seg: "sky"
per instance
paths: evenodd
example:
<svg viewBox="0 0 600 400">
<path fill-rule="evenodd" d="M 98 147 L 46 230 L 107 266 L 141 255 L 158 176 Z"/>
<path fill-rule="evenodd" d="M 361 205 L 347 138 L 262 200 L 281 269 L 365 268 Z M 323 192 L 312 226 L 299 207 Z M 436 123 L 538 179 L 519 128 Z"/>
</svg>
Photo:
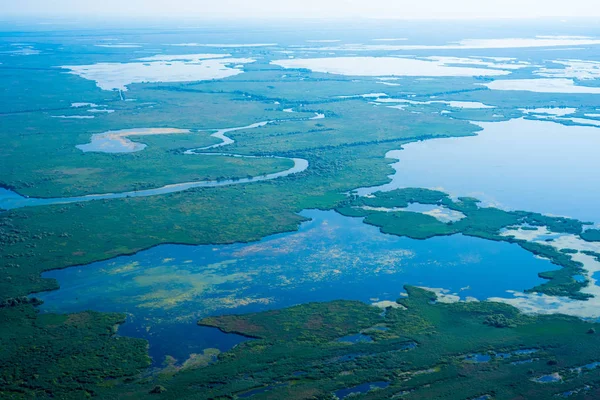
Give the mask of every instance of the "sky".
<svg viewBox="0 0 600 400">
<path fill-rule="evenodd" d="M 108 16 L 131 17 L 180 17 L 204 19 L 219 18 L 237 19 L 312 18 L 399 18 L 408 19 L 441 18 L 455 19 L 488 18 L 589 17 L 600 16 L 600 8 L 596 0 L 346 0 L 99 0 L 0 0 L 0 8 L 5 16 L 65 17 L 77 16 L 93 17 Z"/>
</svg>

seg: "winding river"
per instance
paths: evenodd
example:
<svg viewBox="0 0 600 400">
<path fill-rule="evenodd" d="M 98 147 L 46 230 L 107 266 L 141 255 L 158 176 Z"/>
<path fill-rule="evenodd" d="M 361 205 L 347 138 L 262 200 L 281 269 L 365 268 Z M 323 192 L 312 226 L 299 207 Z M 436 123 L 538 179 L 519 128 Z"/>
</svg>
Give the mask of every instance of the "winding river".
<svg viewBox="0 0 600 400">
<path fill-rule="evenodd" d="M 254 177 L 228 180 L 198 181 L 171 184 L 156 188 L 116 193 L 93 194 L 81 196 L 60 198 L 35 198 L 23 196 L 9 189 L 0 188 L 0 209 L 9 210 L 24 207 L 72 203 L 96 200 L 115 199 L 133 197 L 144 197 L 179 192 L 194 188 L 207 187 L 216 187 L 250 183 L 271 180 L 302 172 L 308 168 L 310 162 L 301 158 L 291 158 L 276 156 L 255 156 L 224 153 L 214 153 L 205 151 L 229 145 L 236 142 L 226 135 L 235 131 L 258 128 L 276 122 L 283 122 L 279 121 L 264 121 L 245 126 L 218 130 L 210 136 L 223 140 L 222 142 L 209 146 L 187 150 L 183 154 L 190 155 L 219 156 L 226 156 L 240 158 L 264 158 L 289 159 L 294 162 L 294 166 L 284 171 Z M 325 115 L 317 113 L 312 119 L 322 119 Z M 94 137 L 92 137 L 92 145 L 94 142 Z"/>
</svg>

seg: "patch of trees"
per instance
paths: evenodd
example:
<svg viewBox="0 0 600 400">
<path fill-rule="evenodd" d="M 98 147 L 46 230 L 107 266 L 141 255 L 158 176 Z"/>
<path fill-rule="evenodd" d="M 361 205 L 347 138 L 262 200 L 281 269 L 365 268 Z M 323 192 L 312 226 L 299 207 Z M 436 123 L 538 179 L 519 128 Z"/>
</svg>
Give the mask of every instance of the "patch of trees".
<svg viewBox="0 0 600 400">
<path fill-rule="evenodd" d="M 0 308 L 14 307 L 29 304 L 35 306 L 40 306 L 43 302 L 39 299 L 35 298 L 30 298 L 23 296 L 19 297 L 15 297 L 6 299 L 0 303 Z"/>
</svg>

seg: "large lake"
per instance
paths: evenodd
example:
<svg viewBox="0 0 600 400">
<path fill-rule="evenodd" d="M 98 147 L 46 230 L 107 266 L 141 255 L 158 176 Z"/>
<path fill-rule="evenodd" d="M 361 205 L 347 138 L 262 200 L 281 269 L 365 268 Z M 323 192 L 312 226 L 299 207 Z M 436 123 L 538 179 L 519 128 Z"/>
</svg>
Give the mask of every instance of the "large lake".
<svg viewBox="0 0 600 400">
<path fill-rule="evenodd" d="M 594 127 L 566 126 L 554 122 L 514 119 L 506 122 L 475 123 L 484 129 L 476 136 L 430 140 L 406 144 L 403 150 L 390 152 L 388 156 L 400 159 L 394 166 L 396 170 L 392 183 L 378 188 L 385 190 L 406 187 L 419 187 L 440 189 L 455 196 L 472 196 L 494 206 L 572 217 L 600 224 L 600 171 L 600 158 L 597 153 L 600 148 L 600 129 Z M 359 193 L 366 193 L 375 189 L 362 189 Z"/>
<path fill-rule="evenodd" d="M 479 239 L 460 235 L 434 238 L 422 241 L 382 234 L 377 228 L 364 224 L 360 218 L 348 218 L 331 211 L 311 211 L 301 213 L 312 220 L 302 224 L 298 232 L 274 235 L 249 244 L 187 246 L 183 245 L 163 245 L 139 253 L 93 264 L 52 271 L 43 275 L 59 280 L 62 289 L 35 295 L 44 300 L 41 311 L 62 313 L 88 310 L 126 312 L 129 320 L 118 330 L 122 335 L 146 338 L 150 343 L 150 354 L 158 365 L 168 354 L 182 362 L 192 353 L 198 353 L 207 348 L 227 350 L 243 339 L 235 335 L 225 335 L 214 329 L 197 327 L 195 322 L 204 316 L 228 313 L 242 313 L 282 307 L 306 302 L 339 299 L 355 299 L 371 303 L 399 298 L 405 284 L 447 289 L 464 299 L 470 297 L 481 299 L 506 296 L 506 289 L 524 290 L 542 282 L 536 273 L 557 268 L 546 260 L 538 259 L 516 245 Z"/>
</svg>

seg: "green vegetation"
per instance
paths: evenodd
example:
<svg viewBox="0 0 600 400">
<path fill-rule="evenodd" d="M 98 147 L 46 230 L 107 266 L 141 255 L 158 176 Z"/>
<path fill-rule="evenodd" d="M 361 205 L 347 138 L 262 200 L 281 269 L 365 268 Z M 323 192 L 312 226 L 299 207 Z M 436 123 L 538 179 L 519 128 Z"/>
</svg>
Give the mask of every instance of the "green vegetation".
<svg viewBox="0 0 600 400">
<path fill-rule="evenodd" d="M 570 254 L 576 254 L 580 251 L 573 249 L 563 249 L 559 251 L 563 252 L 561 253 Z"/>
<path fill-rule="evenodd" d="M 236 333 L 255 338 L 280 341 L 289 341 L 308 342 L 322 341 L 327 342 L 343 336 L 350 332 L 356 331 L 356 327 L 368 328 L 380 322 L 380 310 L 360 302 L 341 301 L 326 303 L 310 303 L 282 310 L 276 310 L 259 313 L 234 316 L 211 317 L 201 320 L 200 325 L 215 327 L 227 333 Z"/>
<path fill-rule="evenodd" d="M 244 242 L 256 240 L 267 235 L 296 229 L 302 218 L 295 213 L 307 208 L 332 209 L 345 199 L 344 193 L 359 187 L 384 183 L 392 170 L 384 156 L 387 151 L 404 143 L 434 134 L 458 136 L 473 133 L 477 128 L 465 122 L 449 120 L 433 115 L 418 116 L 403 120 L 399 110 L 375 107 L 359 100 L 332 104 L 327 112 L 331 116 L 323 120 L 304 120 L 271 125 L 247 131 L 232 132 L 231 136 L 237 142 L 227 147 L 229 152 L 242 154 L 295 156 L 310 160 L 309 169 L 303 173 L 267 182 L 207 189 L 198 189 L 161 196 L 95 201 L 83 203 L 16 209 L 0 215 L 1 242 L 0 255 L 8 261 L 3 270 L 4 279 L 0 280 L 0 293 L 8 297 L 22 296 L 37 291 L 57 288 L 56 282 L 41 279 L 39 275 L 42 271 L 82 264 L 132 253 L 163 243 L 199 244 Z M 205 161 L 213 157 L 197 157 Z M 330 129 L 324 136 L 322 129 Z M 245 121 L 231 125 L 244 125 Z M 167 125 L 155 122 L 154 126 Z M 369 120 L 373 125 L 364 125 Z"/>
<path fill-rule="evenodd" d="M 600 241 L 600 230 L 596 229 L 588 229 L 586 230 L 580 234 L 580 237 L 585 240 L 591 242 L 596 242 Z"/>
<path fill-rule="evenodd" d="M 366 398 L 388 397 L 405 389 L 417 398 L 452 398 L 458 393 L 473 397 L 492 392 L 499 398 L 523 397 L 534 398 L 556 393 L 555 388 L 530 382 L 527 368 L 540 374 L 566 368 L 598 359 L 595 327 L 567 317 L 526 317 L 507 306 L 488 304 L 431 305 L 434 295 L 409 287 L 411 297 L 401 301 L 409 310 L 389 309 L 383 319 L 377 309 L 355 302 L 304 305 L 291 309 L 260 314 L 212 318 L 201 323 L 259 338 L 219 356 L 219 362 L 203 369 L 210 355 L 199 355 L 191 367 L 179 372 L 166 368 L 156 378 L 136 375 L 148 365 L 145 342 L 116 336 L 113 328 L 124 320 L 124 316 L 91 312 L 70 315 L 36 314 L 37 300 L 24 297 L 37 291 L 58 289 L 57 281 L 40 278 L 42 272 L 134 253 L 163 243 L 214 244 L 254 241 L 271 234 L 295 230 L 303 218 L 296 213 L 305 208 L 338 209 L 342 214 L 359 216 L 386 232 L 420 239 L 458 233 L 490 239 L 525 243 L 497 235 L 500 229 L 521 223 L 548 227 L 555 232 L 582 233 L 579 221 L 478 207 L 474 199 L 449 200 L 443 192 L 408 190 L 379 195 L 374 199 L 348 199 L 345 193 L 357 188 L 385 183 L 392 170 L 384 154 L 411 141 L 472 135 L 479 129 L 467 120 L 498 120 L 522 116 L 517 107 L 553 104 L 594 110 L 597 99 L 584 95 L 562 96 L 522 93 L 518 98 L 482 88 L 480 78 L 430 79 L 401 78 L 401 87 L 385 87 L 386 94 L 401 97 L 413 91 L 419 100 L 442 95 L 447 99 L 484 102 L 498 107 L 492 110 L 453 110 L 451 119 L 439 115 L 442 105 L 414 106 L 401 110 L 368 104 L 368 99 L 342 99 L 337 96 L 377 92 L 385 89 L 376 79 L 282 70 L 267 63 L 280 55 L 254 49 L 234 49 L 235 54 L 263 59 L 246 67 L 246 73 L 229 79 L 203 82 L 131 85 L 124 94 L 99 90 L 93 82 L 64 72 L 55 66 L 128 61 L 137 55 L 92 47 L 98 32 L 72 37 L 65 30 L 36 45 L 43 53 L 29 58 L 0 53 L 1 185 L 33 197 L 61 197 L 149 188 L 179 182 L 255 176 L 290 168 L 289 160 L 193 156 L 182 154 L 185 149 L 216 144 L 209 131 L 275 119 L 288 121 L 230 134 L 237 142 L 220 151 L 245 155 L 299 157 L 309 160 L 310 168 L 302 174 L 256 184 L 195 190 L 160 196 L 21 209 L 0 213 L 0 398 L 83 398 L 94 395 L 107 398 L 230 398 L 250 390 L 273 387 L 255 398 L 330 398 L 332 391 L 370 381 L 387 380 L 394 383 L 385 390 L 368 394 Z M 129 154 L 83 153 L 74 146 L 87 143 L 93 133 L 142 127 L 190 128 L 194 133 L 131 138 L 149 145 L 143 151 Z M 582 284 L 571 282 L 581 266 L 548 246 L 528 245 L 527 250 L 549 258 L 564 268 L 541 274 L 550 281 L 536 290 L 579 298 Z M 488 365 L 465 364 L 460 359 L 465 352 L 515 349 L 525 346 L 540 347 L 539 361 L 516 367 L 499 359 Z M 399 207 L 412 202 L 442 205 L 465 214 L 467 219 L 450 225 L 423 214 L 366 212 L 357 206 Z M 369 332 L 376 342 L 348 345 L 335 342 L 335 338 L 383 323 L 391 330 Z M 181 50 L 164 48 L 164 36 L 147 35 L 133 29 L 126 33 L 130 41 L 151 44 L 168 53 Z M 597 371 L 589 371 L 560 386 L 566 390 L 595 383 Z M 92 102 L 116 112 L 92 114 L 70 106 L 75 102 Z M 92 119 L 58 119 L 62 116 L 96 116 Z M 328 118 L 309 121 L 316 111 Z M 545 362 L 551 359 L 559 362 L 551 368 Z M 38 37 L 20 32 L 24 39 Z M 433 369 L 435 373 L 413 373 Z M 293 107 L 295 114 L 282 112 Z"/>
<path fill-rule="evenodd" d="M 150 360 L 147 354 L 147 343 L 143 340 L 115 336 L 118 325 L 124 322 L 124 315 L 89 312 L 68 315 L 38 314 L 32 304 L 22 303 L 0 308 L 0 342 L 2 346 L 0 353 L 0 398 L 11 399 L 46 398 L 48 397 L 81 399 L 97 394 L 101 387 L 108 387 L 120 384 L 134 378 L 142 368 L 149 366 Z"/>
<path fill-rule="evenodd" d="M 132 188 L 158 184 L 159 177 L 166 182 L 178 182 L 190 178 L 176 169 L 175 157 L 196 160 L 217 177 L 223 173 L 212 157 L 181 156 L 179 149 L 193 147 L 192 143 L 172 142 L 172 135 L 142 138 L 150 146 L 138 153 L 115 155 L 82 153 L 73 146 L 88 142 L 92 132 L 138 127 L 192 127 L 196 129 L 246 125 L 254 122 L 292 116 L 303 119 L 230 134 L 237 142 L 227 148 L 227 152 L 240 154 L 296 156 L 309 160 L 311 166 L 303 173 L 267 182 L 207 189 L 196 189 L 168 195 L 16 209 L 0 214 L 0 301 L 58 288 L 58 282 L 39 276 L 44 271 L 89 263 L 139 251 L 164 243 L 201 244 L 219 244 L 254 241 L 271 234 L 295 230 L 304 219 L 296 213 L 307 208 L 332 209 L 345 199 L 344 193 L 355 188 L 385 183 L 392 170 L 385 158 L 386 152 L 408 142 L 434 136 L 453 136 L 470 135 L 478 129 L 466 122 L 449 120 L 435 115 L 411 116 L 398 110 L 372 106 L 359 100 L 312 105 L 299 114 L 282 113 L 255 102 L 226 94 L 218 95 L 205 106 L 210 96 L 196 93 L 151 90 L 161 85 L 139 85 L 127 92 L 137 102 L 123 102 L 115 113 L 89 120 L 56 120 L 41 112 L 4 115 L 0 137 L 6 138 L 6 150 L 0 156 L 0 163 L 9 167 L 1 178 L 3 185 L 17 188 L 23 194 L 42 196 L 65 195 L 128 187 Z M 103 342 L 98 324 L 90 324 L 86 341 L 75 340 L 65 333 L 61 337 L 71 345 L 82 368 L 102 360 L 103 369 L 96 372 L 105 378 L 129 375 L 147 364 L 131 363 L 120 375 L 112 372 L 120 367 L 124 358 L 134 360 L 141 356 L 139 348 L 119 339 L 119 354 L 108 352 L 99 359 L 98 352 L 85 352 L 87 342 Z M 4 360 L 30 376 L 36 370 L 20 355 L 37 351 L 37 340 L 23 340 L 19 352 L 3 353 Z M 47 175 L 43 171 L 56 169 L 56 163 L 75 159 L 78 168 L 86 167 L 64 182 L 62 175 Z M 120 175 L 120 168 L 145 169 L 150 181 L 131 180 L 127 174 Z M 69 395 L 65 389 L 46 389 L 47 396 L 82 398 L 78 388 Z M 101 167 L 114 171 L 93 184 L 88 169 Z M 71 368 L 61 363 L 59 368 L 48 370 L 47 381 L 57 380 Z M 35 335 L 32 325 L 39 318 L 27 304 L 31 312 L 25 328 L 32 333 L 21 336 L 28 337 Z M 200 140 L 193 146 L 206 144 L 206 136 L 189 135 L 176 140 Z M 316 110 L 324 111 L 329 117 L 322 120 L 306 120 Z M 0 331 L 10 332 L 14 323 L 7 319 L 1 319 Z M 8 348 L 11 336 L 0 335 L 0 348 Z M 46 362 L 59 359 L 52 343 Z M 72 370 L 72 378 L 85 380 L 85 371 Z M 20 387 L 20 377 L 10 377 L 10 387 Z M 152 109 L 135 106 L 147 101 L 156 102 Z M 213 102 L 227 108 L 227 113 L 219 112 Z M 155 163 L 148 155 L 153 151 L 160 160 Z M 80 99 L 104 104 L 100 98 Z M 93 393 L 92 382 L 83 389 Z M 11 137 L 13 131 L 22 132 L 19 137 Z M 117 339 L 106 338 L 107 346 Z M 243 165 L 244 176 L 249 172 Z"/>
<path fill-rule="evenodd" d="M 514 321 L 506 316 L 507 315 L 501 314 L 492 314 L 494 315 L 490 315 L 485 319 L 484 323 L 491 326 L 498 328 L 516 327 L 516 325 L 512 322 Z"/>
<path fill-rule="evenodd" d="M 212 189 L 199 189 L 162 196 L 18 209 L 0 215 L 1 241 L 0 253 L 7 262 L 3 266 L 3 278 L 0 282 L 0 292 L 7 298 L 19 297 L 36 291 L 57 289 L 57 282 L 39 277 L 42 271 L 90 262 L 136 252 L 163 243 L 226 243 L 252 241 L 273 233 L 294 230 L 303 219 L 295 213 L 306 208 L 330 209 L 336 207 L 346 215 L 366 216 L 391 233 L 421 238 L 460 232 L 493 240 L 512 240 L 497 234 L 501 228 L 522 223 L 547 225 L 561 231 L 577 232 L 582 227 L 575 221 L 522 212 L 510 213 L 494 209 L 480 209 L 475 199 L 462 199 L 457 202 L 450 201 L 444 193 L 424 190 L 404 190 L 379 194 L 374 198 L 347 198 L 343 193 L 353 188 L 381 183 L 390 170 L 384 155 L 392 144 L 376 141 L 372 142 L 317 148 L 310 141 L 305 144 L 310 149 L 294 151 L 294 155 L 304 156 L 310 160 L 311 168 L 304 173 L 269 182 Z M 429 216 L 415 213 L 384 213 L 367 211 L 355 207 L 359 205 L 400 207 L 416 201 L 429 204 L 441 204 L 467 215 L 466 219 L 453 224 L 444 224 Z M 141 356 L 138 347 L 124 344 L 117 357 L 107 355 L 104 376 L 113 376 L 112 370 L 121 363 L 121 357 L 132 359 Z M 541 289 L 550 294 L 549 284 L 561 288 L 573 281 L 571 277 L 579 267 L 572 265 L 572 269 L 562 268 L 563 274 L 555 277 Z M 265 127 L 265 129 L 236 133 L 237 146 L 242 147 L 245 140 L 257 140 L 276 127 Z M 12 352 L 7 359 L 29 373 L 33 373 L 21 357 Z M 242 381 L 231 392 L 256 388 L 256 381 Z M 167 391 L 159 395 L 177 397 L 182 393 L 164 382 Z M 97 356 L 91 353 L 82 353 L 81 364 L 93 363 Z M 274 146 L 289 146 L 286 142 L 271 141 L 266 151 L 278 150 Z M 290 369 L 307 360 L 295 356 L 290 358 Z M 71 341 L 74 351 L 85 347 L 86 342 Z M 576 298 L 580 283 L 566 288 Z M 151 379 L 143 391 L 146 395 L 153 389 L 155 380 Z M 32 352 L 36 347 L 36 342 L 29 341 L 22 346 Z M 302 126 L 315 126 L 316 121 L 293 123 Z M 337 349 L 330 354 L 331 359 L 342 355 Z M 134 367 L 118 376 L 135 374 Z M 0 335 L 0 345 L 11 339 Z M 53 371 L 55 377 L 65 373 L 59 369 Z M 347 380 L 343 385 L 359 384 L 354 380 Z M 221 385 L 218 371 L 213 379 Z M 396 343 L 399 350 L 405 345 L 405 341 Z M 84 389 L 89 392 L 95 391 L 91 384 Z M 281 349 L 280 356 L 294 349 Z M 128 221 L 126 230 L 121 229 L 124 221 Z M 143 364 L 129 364 L 141 369 Z M 400 137 L 394 146 L 404 141 Z M 327 392 L 335 386 L 325 386 Z M 34 322 L 37 317 L 32 312 L 31 316 Z M 143 395 L 136 391 L 133 397 Z M 323 355 L 309 353 L 318 358 Z M 305 393 L 315 393 L 314 388 Z"/>
<path fill-rule="evenodd" d="M 286 309 L 253 314 L 214 317 L 201 320 L 199 324 L 217 327 L 225 332 L 236 332 L 257 338 L 220 355 L 217 362 L 204 368 L 184 371 L 176 375 L 140 381 L 116 392 L 112 390 L 103 391 L 101 398 L 151 398 L 159 385 L 162 399 L 186 399 L 233 398 L 254 393 L 251 399 L 331 399 L 334 391 L 369 382 L 384 381 L 391 383 L 387 388 L 370 392 L 360 398 L 371 399 L 389 399 L 404 393 L 409 399 L 468 399 L 492 393 L 495 399 L 546 398 L 588 385 L 587 398 L 593 398 L 600 393 L 600 369 L 575 369 L 600 360 L 600 336 L 588 333 L 600 327 L 576 318 L 561 315 L 543 316 L 527 316 L 510 306 L 492 302 L 436 303 L 434 293 L 413 287 L 406 287 L 409 296 L 398 300 L 402 307 L 388 308 L 382 317 L 380 309 L 359 302 L 341 301 L 305 304 Z M 340 336 L 366 331 L 374 342 L 349 344 L 336 341 Z M 534 378 L 558 372 L 563 379 L 561 383 L 545 384 L 534 382 Z M 490 355 L 489 362 L 473 362 L 467 357 L 474 354 Z M 368 329 L 374 326 L 384 327 L 388 330 Z"/>
<path fill-rule="evenodd" d="M 89 143 L 92 134 L 114 130 L 138 128 L 176 128 L 198 130 L 235 127 L 272 119 L 289 118 L 289 114 L 266 110 L 262 104 L 240 100 L 237 96 L 200 94 L 179 98 L 147 89 L 140 93 L 153 107 L 136 102 L 111 104 L 107 107 L 116 109 L 115 113 L 106 115 L 95 113 L 95 119 L 56 119 L 45 113 L 35 113 L 29 116 L 26 127 L 20 126 L 23 122 L 23 115 L 4 116 L 0 136 L 5 144 L 0 160 L 4 172 L 0 179 L 0 185 L 32 197 L 66 197 L 89 194 L 118 192 L 151 188 L 183 182 L 257 176 L 289 169 L 292 165 L 291 160 L 269 158 L 255 159 L 182 154 L 185 150 L 220 143 L 220 140 L 210 137 L 211 131 L 149 136 L 132 136 L 130 140 L 147 144 L 146 149 L 133 153 L 111 154 L 94 152 L 84 153 L 75 146 Z M 236 115 L 219 112 L 223 108 L 236 109 Z M 87 108 L 74 108 L 70 113 L 85 114 Z M 228 147 L 212 151 L 229 153 Z M 15 137 L 13 131 L 24 132 Z M 57 116 L 66 111 L 50 113 Z"/>
</svg>

